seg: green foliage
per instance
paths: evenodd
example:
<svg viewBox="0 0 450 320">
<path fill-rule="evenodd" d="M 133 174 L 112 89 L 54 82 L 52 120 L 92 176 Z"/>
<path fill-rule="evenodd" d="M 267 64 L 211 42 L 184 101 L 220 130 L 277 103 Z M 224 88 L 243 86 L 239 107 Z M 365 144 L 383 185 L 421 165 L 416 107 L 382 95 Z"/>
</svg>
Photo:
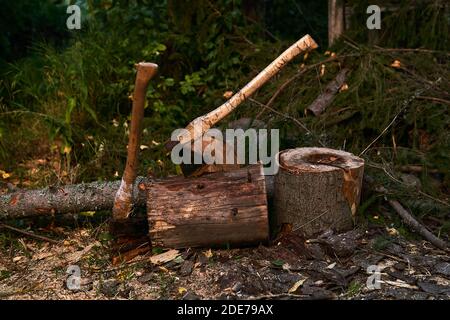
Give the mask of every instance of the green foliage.
<svg viewBox="0 0 450 320">
<path fill-rule="evenodd" d="M 125 153 L 117 145 L 125 146 L 127 138 L 126 131 L 110 124 L 113 119 L 120 125 L 127 120 L 130 110 L 134 79 L 134 63 L 144 60 L 160 64 L 159 76 L 151 84 L 147 94 L 148 100 L 145 123 L 148 137 L 160 143 L 165 141 L 173 129 L 184 126 L 190 119 L 203 113 L 223 102 L 222 93 L 230 89 L 234 90 L 249 77 L 245 75 L 254 58 L 269 61 L 271 50 L 262 52 L 255 27 L 246 23 L 240 9 L 240 1 L 220 1 L 212 4 L 208 1 L 195 1 L 191 3 L 149 1 L 117 2 L 107 5 L 103 2 L 88 2 L 86 7 L 88 16 L 79 32 L 73 32 L 67 48 L 62 51 L 44 43 L 37 46 L 33 57 L 19 61 L 12 65 L 1 89 L 0 105 L 1 109 L 0 124 L 1 132 L 10 132 L 11 136 L 3 138 L 0 145 L 0 160 L 8 166 L 10 160 L 19 157 L 20 149 L 3 141 L 9 141 L 18 133 L 11 130 L 11 125 L 19 127 L 28 120 L 40 127 L 47 127 L 51 141 L 61 140 L 61 153 L 71 162 L 81 163 L 94 159 L 101 166 L 102 158 L 107 159 L 106 151 L 110 153 L 109 176 L 121 167 Z M 162 150 L 153 150 L 157 155 L 149 159 L 144 156 L 142 163 L 147 165 L 155 159 L 163 158 Z"/>
<path fill-rule="evenodd" d="M 17 0 L 11 1 L 5 0 L 0 2 L 0 67 L 4 61 L 10 61 L 24 56 L 29 52 L 29 48 L 34 43 L 41 41 L 45 41 L 56 45 L 59 44 L 66 34 L 65 21 L 65 7 L 61 4 L 65 1 L 52 0 L 54 1 L 28 0 Z"/>
<path fill-rule="evenodd" d="M 176 168 L 167 160 L 162 146 L 174 128 L 184 127 L 190 120 L 211 110 L 224 102 L 223 92 L 238 90 L 295 40 L 309 32 L 323 47 L 309 55 L 297 58 L 276 77 L 257 92 L 253 98 L 263 104 L 268 102 L 281 85 L 295 77 L 271 105 L 278 113 L 261 110 L 261 105 L 248 100 L 224 122 L 242 117 L 258 117 L 271 127 L 280 129 L 282 139 L 280 148 L 323 145 L 348 150 L 358 155 L 387 128 L 395 115 L 399 113 L 398 119 L 364 154 L 368 173 L 405 200 L 416 198 L 418 202 L 404 202 L 421 214 L 442 215 L 448 207 L 436 203 L 431 197 L 440 198 L 448 191 L 450 154 L 449 115 L 445 104 L 429 99 L 410 99 L 438 78 L 442 80 L 419 94 L 429 98 L 441 97 L 448 102 L 450 66 L 447 53 L 434 51 L 448 50 L 448 9 L 440 9 L 441 0 L 414 11 L 403 5 L 399 11 L 386 14 L 382 23 L 382 33 L 368 31 L 365 25 L 367 1 L 355 1 L 353 26 L 348 35 L 331 48 L 341 60 L 325 64 L 324 74 L 320 76 L 326 41 L 326 2 L 308 1 L 279 1 L 263 2 L 231 0 L 207 1 L 143 0 L 139 1 L 82 1 L 85 15 L 81 31 L 70 32 L 70 37 L 61 41 L 66 45 L 63 49 L 48 42 L 33 46 L 32 55 L 9 66 L 0 82 L 0 161 L 2 169 L 15 168 L 18 162 L 36 156 L 38 145 L 56 143 L 65 162 L 65 171 L 80 166 L 75 180 L 111 179 L 125 164 L 128 125 L 134 79 L 134 63 L 145 60 L 159 63 L 160 70 L 148 89 L 144 123 L 143 144 L 149 147 L 141 151 L 141 174 L 150 173 L 160 175 L 176 172 Z M 319 117 L 305 116 L 305 110 L 344 65 L 352 70 L 347 82 L 348 90 L 340 92 L 324 114 Z M 396 167 L 406 164 L 422 165 L 425 170 L 420 177 L 423 189 L 428 198 L 402 183 Z M 430 50 L 411 52 L 382 50 L 372 44 L 394 47 L 423 47 Z M 378 203 L 380 198 L 370 198 L 360 208 L 361 212 Z M 401 68 L 391 67 L 393 60 L 400 60 Z M 426 173 L 428 169 L 438 170 L 435 176 Z M 298 119 L 307 131 L 291 118 Z"/>
<path fill-rule="evenodd" d="M 366 10 L 369 5 L 378 5 L 382 8 L 387 9 L 395 8 L 397 10 L 386 10 L 382 11 L 382 23 L 381 30 L 368 30 L 364 28 L 353 28 L 349 34 L 352 38 L 361 43 L 368 42 L 388 47 L 407 48 L 417 48 L 421 47 L 438 50 L 450 50 L 450 39 L 448 35 L 450 31 L 450 8 L 447 0 L 420 1 L 400 0 L 383 1 L 379 0 L 349 0 L 349 5 L 353 6 L 353 14 L 350 26 L 365 26 L 367 17 Z"/>
</svg>

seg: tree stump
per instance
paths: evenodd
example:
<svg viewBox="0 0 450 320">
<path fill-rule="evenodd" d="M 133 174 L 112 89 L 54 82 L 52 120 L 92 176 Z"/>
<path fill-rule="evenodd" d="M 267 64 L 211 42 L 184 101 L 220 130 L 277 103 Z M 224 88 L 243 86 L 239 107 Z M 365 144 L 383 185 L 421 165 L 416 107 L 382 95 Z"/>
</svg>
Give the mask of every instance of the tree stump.
<svg viewBox="0 0 450 320">
<path fill-rule="evenodd" d="M 347 152 L 325 148 L 298 148 L 283 151 L 279 153 L 279 171 L 275 178 L 275 185 L 274 204 L 277 226 L 288 224 L 288 230 L 299 230 L 307 236 L 322 232 L 328 229 L 333 229 L 337 231 L 345 231 L 352 228 L 356 211 L 359 204 L 361 191 L 364 166 L 364 160 Z"/>
<path fill-rule="evenodd" d="M 269 236 L 267 197 L 262 165 L 258 164 L 233 171 L 214 173 L 194 178 L 172 177 L 159 181 L 153 181 L 147 185 L 148 199 L 147 205 L 150 237 L 153 246 L 176 248 L 223 245 L 230 244 L 253 244 L 267 241 Z"/>
</svg>

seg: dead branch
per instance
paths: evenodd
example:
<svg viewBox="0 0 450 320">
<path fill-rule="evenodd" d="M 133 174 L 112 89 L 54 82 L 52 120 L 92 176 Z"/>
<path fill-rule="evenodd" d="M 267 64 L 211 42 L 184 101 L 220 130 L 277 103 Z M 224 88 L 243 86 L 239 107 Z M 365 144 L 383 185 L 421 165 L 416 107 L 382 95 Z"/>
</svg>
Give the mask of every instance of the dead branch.
<svg viewBox="0 0 450 320">
<path fill-rule="evenodd" d="M 35 234 L 31 232 L 26 231 L 3 223 L 0 223 L 0 228 L 5 228 L 24 235 L 28 237 L 34 238 L 40 240 L 55 244 L 58 244 L 59 242 L 53 239 L 51 239 L 47 237 Z"/>
<path fill-rule="evenodd" d="M 344 68 L 337 74 L 336 78 L 327 85 L 323 93 L 319 95 L 307 109 L 312 112 L 316 116 L 322 114 L 325 110 L 331 103 L 334 100 L 335 96 L 346 81 L 349 70 L 350 69 Z"/>
<path fill-rule="evenodd" d="M 0 195 L 0 220 L 24 218 L 59 214 L 74 213 L 89 211 L 111 210 L 113 206 L 115 194 L 119 188 L 121 181 L 113 181 L 111 182 L 98 182 L 86 183 L 56 187 L 54 186 L 36 190 L 21 190 L 6 194 Z M 143 177 L 138 177 L 133 188 L 134 200 L 136 206 L 146 206 L 146 201 L 145 184 L 151 180 Z"/>
<path fill-rule="evenodd" d="M 394 209 L 401 217 L 406 224 L 414 230 L 431 243 L 440 249 L 445 250 L 448 248 L 448 244 L 443 240 L 438 238 L 432 233 L 424 226 L 417 221 L 407 210 L 403 208 L 399 201 L 395 200 L 388 200 L 389 203 Z"/>
</svg>

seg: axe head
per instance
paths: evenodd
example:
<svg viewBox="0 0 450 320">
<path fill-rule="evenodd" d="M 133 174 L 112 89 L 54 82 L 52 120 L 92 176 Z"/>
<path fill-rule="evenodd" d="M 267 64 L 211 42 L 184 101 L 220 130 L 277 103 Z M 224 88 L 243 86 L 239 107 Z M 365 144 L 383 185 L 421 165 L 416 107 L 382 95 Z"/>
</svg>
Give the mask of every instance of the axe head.
<svg viewBox="0 0 450 320">
<path fill-rule="evenodd" d="M 199 176 L 203 174 L 216 172 L 229 171 L 237 169 L 240 167 L 237 163 L 237 158 L 234 150 L 234 146 L 228 144 L 222 140 L 203 138 L 201 142 L 201 150 L 195 150 L 193 141 L 185 142 L 191 146 L 188 148 L 190 151 L 191 164 L 186 164 L 184 163 L 180 164 L 180 169 L 185 177 L 190 177 Z M 216 159 L 221 158 L 223 163 L 208 164 L 204 162 L 203 153 L 207 147 L 215 149 L 210 149 L 209 151 Z M 168 152 L 172 152 L 173 148 L 179 144 L 179 141 L 169 141 L 165 143 L 165 147 Z M 233 163 L 226 163 L 226 158 L 227 150 L 231 150 L 233 153 Z M 193 161 L 197 158 L 201 158 L 202 162 L 197 164 Z M 186 150 L 181 150 L 179 156 L 184 156 L 183 153 Z M 214 141 L 215 145 L 211 145 Z"/>
</svg>

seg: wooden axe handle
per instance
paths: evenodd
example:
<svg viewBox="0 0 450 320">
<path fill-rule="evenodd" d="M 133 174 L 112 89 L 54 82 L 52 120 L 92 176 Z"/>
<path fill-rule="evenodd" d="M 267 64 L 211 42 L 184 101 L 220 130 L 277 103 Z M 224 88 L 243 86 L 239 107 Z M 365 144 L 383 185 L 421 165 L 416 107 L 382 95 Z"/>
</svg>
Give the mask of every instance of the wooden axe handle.
<svg viewBox="0 0 450 320">
<path fill-rule="evenodd" d="M 197 139 L 210 128 L 233 111 L 245 100 L 266 83 L 270 79 L 282 69 L 285 65 L 302 52 L 306 52 L 318 48 L 317 44 L 310 35 L 306 35 L 299 40 L 286 50 L 277 58 L 271 63 L 243 88 L 235 94 L 226 102 L 214 110 L 205 115 L 198 117 L 188 124 L 186 128 L 189 132 L 191 136 L 179 136 L 178 142 L 167 144 L 167 148 L 170 149 L 179 142 L 184 143 Z"/>
<path fill-rule="evenodd" d="M 113 219 L 118 220 L 127 219 L 133 208 L 133 185 L 137 175 L 138 157 L 142 127 L 142 121 L 144 114 L 145 101 L 146 97 L 146 92 L 150 79 L 156 74 L 158 67 L 157 65 L 152 63 L 141 62 L 135 65 L 137 71 L 133 96 L 133 100 L 129 138 L 126 166 L 123 175 L 121 183 L 115 197 L 113 209 Z"/>
</svg>

